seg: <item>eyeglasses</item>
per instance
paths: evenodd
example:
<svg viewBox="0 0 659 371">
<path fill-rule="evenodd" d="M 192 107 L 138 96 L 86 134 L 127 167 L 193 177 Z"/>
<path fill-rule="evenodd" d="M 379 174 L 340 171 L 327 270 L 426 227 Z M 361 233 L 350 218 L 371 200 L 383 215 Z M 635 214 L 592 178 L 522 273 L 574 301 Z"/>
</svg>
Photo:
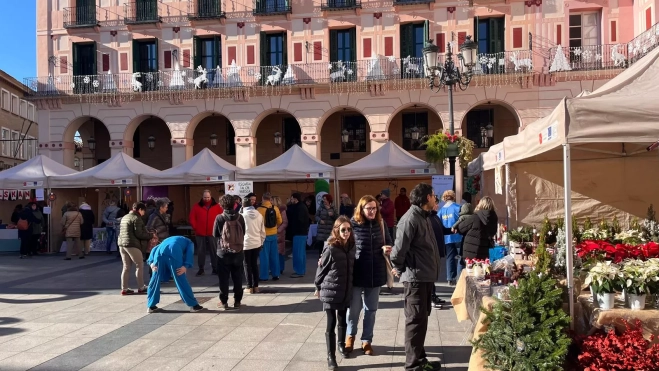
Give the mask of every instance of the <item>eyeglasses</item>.
<svg viewBox="0 0 659 371">
<path fill-rule="evenodd" d="M 340 232 L 343 233 L 349 232 L 348 233 L 352 231 L 352 228 L 340 228 Z"/>
<path fill-rule="evenodd" d="M 377 207 L 368 207 L 363 209 L 367 212 L 373 212 L 377 210 Z"/>
</svg>

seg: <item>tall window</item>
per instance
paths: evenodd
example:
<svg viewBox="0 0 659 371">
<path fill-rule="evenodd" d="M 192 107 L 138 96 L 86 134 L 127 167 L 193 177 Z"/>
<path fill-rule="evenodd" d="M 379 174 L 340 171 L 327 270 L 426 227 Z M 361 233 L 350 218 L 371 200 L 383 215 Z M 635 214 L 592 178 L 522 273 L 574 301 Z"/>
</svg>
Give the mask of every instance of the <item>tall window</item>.
<svg viewBox="0 0 659 371">
<path fill-rule="evenodd" d="M 158 52 L 158 43 L 157 39 L 149 39 L 145 40 L 133 40 L 133 73 L 139 72 L 140 76 L 135 78 L 142 84 L 142 91 L 157 90 Z"/>
<path fill-rule="evenodd" d="M 9 155 L 10 149 L 10 144 L 8 141 L 10 138 L 10 133 L 9 129 L 2 128 L 1 133 L 1 137 L 2 141 L 1 145 L 2 155 L 7 157 L 11 155 Z"/>
<path fill-rule="evenodd" d="M 157 0 L 136 0 L 135 5 L 135 20 L 138 22 L 142 22 L 153 21 L 158 19 L 158 7 Z"/>
<path fill-rule="evenodd" d="M 196 37 L 194 39 L 194 68 L 201 66 L 207 70 L 207 74 L 208 84 L 212 84 L 216 82 L 215 77 L 217 67 L 222 65 L 221 52 L 221 37 L 218 36 L 204 38 Z M 195 76 L 199 73 L 195 72 Z"/>
<path fill-rule="evenodd" d="M 342 116 L 342 132 L 347 130 L 349 139 L 347 143 L 342 143 L 342 152 L 366 152 L 366 142 L 367 138 L 366 131 L 366 117 L 359 115 L 355 116 Z"/>
<path fill-rule="evenodd" d="M 356 28 L 349 28 L 351 29 L 330 30 L 330 60 L 332 68 L 330 70 L 330 78 L 331 82 L 337 82 L 352 81 L 356 79 L 357 75 L 357 70 L 356 61 L 357 57 L 356 42 Z"/>
<path fill-rule="evenodd" d="M 504 51 L 504 24 L 505 20 L 504 17 L 491 17 L 493 18 L 478 19 L 477 23 L 475 23 L 475 39 L 477 40 L 479 53 L 499 53 Z"/>
<path fill-rule="evenodd" d="M 27 145 L 27 159 L 33 158 L 35 156 L 34 151 L 34 142 L 32 137 L 28 137 L 27 139 L 28 139 L 26 143 Z"/>
<path fill-rule="evenodd" d="M 573 64 L 572 69 L 586 69 L 594 67 L 598 67 L 601 62 L 592 56 L 608 53 L 609 51 L 601 50 L 600 43 L 599 24 L 600 16 L 599 12 L 585 12 L 583 13 L 571 13 L 569 16 L 569 34 L 570 60 Z"/>
<path fill-rule="evenodd" d="M 19 142 L 20 150 L 20 158 L 22 159 L 26 159 L 27 157 L 27 149 L 25 139 L 26 138 L 25 134 L 21 134 L 20 137 L 20 144 Z"/>
<path fill-rule="evenodd" d="M 236 155 L 235 138 L 235 132 L 233 127 L 227 118 L 226 123 L 226 155 L 228 156 L 232 156 Z"/>
<path fill-rule="evenodd" d="M 266 65 L 271 66 L 276 66 L 284 64 L 284 36 L 283 32 L 278 34 L 268 34 L 266 38 L 267 40 L 266 61 Z"/>
<path fill-rule="evenodd" d="M 75 8 L 76 16 L 76 25 L 91 25 L 96 24 L 96 9 L 95 0 L 76 0 L 76 10 Z"/>
<path fill-rule="evenodd" d="M 414 23 L 402 24 L 400 27 L 400 54 L 402 67 L 401 72 L 403 77 L 414 78 L 422 77 L 423 73 L 423 49 L 426 41 L 429 37 L 429 21 L 421 23 Z"/>
<path fill-rule="evenodd" d="M 96 55 L 96 45 L 95 41 L 90 43 L 73 43 L 73 58 L 74 92 L 77 94 L 92 92 L 95 88 L 92 81 L 97 79 L 88 76 L 97 74 Z"/>
<path fill-rule="evenodd" d="M 412 139 L 412 129 L 416 127 L 419 133 L 419 138 L 425 137 L 428 133 L 428 112 L 411 112 L 402 114 L 403 145 L 403 149 L 407 150 L 407 151 L 420 149 L 421 141 Z"/>
</svg>

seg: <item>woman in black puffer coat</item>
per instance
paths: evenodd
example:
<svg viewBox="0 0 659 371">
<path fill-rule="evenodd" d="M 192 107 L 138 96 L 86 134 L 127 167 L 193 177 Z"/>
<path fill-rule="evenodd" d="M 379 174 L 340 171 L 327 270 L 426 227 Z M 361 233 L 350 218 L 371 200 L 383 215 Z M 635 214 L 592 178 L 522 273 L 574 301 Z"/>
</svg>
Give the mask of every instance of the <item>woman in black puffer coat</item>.
<svg viewBox="0 0 659 371">
<path fill-rule="evenodd" d="M 463 244 L 463 250 L 462 257 L 472 259 L 485 259 L 489 257 L 489 249 L 494 246 L 493 238 L 497 232 L 498 224 L 498 219 L 492 199 L 486 196 L 481 199 L 476 208 L 474 214 L 458 225 L 458 231 L 465 236 Z"/>
<path fill-rule="evenodd" d="M 335 355 L 337 340 L 334 328 L 338 327 L 338 340 L 339 352 L 345 357 L 349 356 L 345 349 L 346 321 L 346 312 L 352 298 L 353 269 L 355 258 L 355 242 L 352 233 L 352 227 L 349 219 L 341 215 L 334 223 L 327 247 L 323 251 L 315 280 L 316 291 L 315 295 L 323 302 L 323 308 L 327 315 L 327 321 L 326 340 L 328 356 L 328 369 L 337 369 L 337 365 Z"/>
<path fill-rule="evenodd" d="M 392 241 L 387 229 L 384 225 L 379 208 L 379 204 L 373 196 L 368 195 L 361 198 L 355 210 L 355 215 L 351 221 L 354 235 L 356 248 L 355 273 L 353 281 L 353 294 L 348 313 L 346 347 L 348 352 L 353 350 L 360 313 L 364 307 L 363 328 L 361 339 L 362 343 L 361 347 L 366 355 L 372 355 L 373 351 L 371 345 L 376 313 L 378 307 L 380 287 L 387 283 L 387 273 L 385 256 L 383 254 L 383 247 L 387 246 L 384 252 L 388 255 L 391 251 Z"/>
</svg>

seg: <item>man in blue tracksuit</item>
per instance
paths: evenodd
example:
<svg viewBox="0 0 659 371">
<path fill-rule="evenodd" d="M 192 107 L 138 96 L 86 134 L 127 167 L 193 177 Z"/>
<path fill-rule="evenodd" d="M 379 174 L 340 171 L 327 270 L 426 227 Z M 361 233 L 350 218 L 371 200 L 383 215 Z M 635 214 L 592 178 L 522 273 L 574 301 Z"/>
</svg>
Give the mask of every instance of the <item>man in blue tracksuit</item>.
<svg viewBox="0 0 659 371">
<path fill-rule="evenodd" d="M 447 280 L 451 286 L 455 286 L 458 278 L 460 277 L 462 267 L 460 263 L 461 259 L 461 253 L 460 248 L 462 239 L 462 235 L 455 233 L 451 230 L 452 226 L 459 220 L 460 206 L 456 202 L 456 197 L 455 192 L 451 190 L 447 190 L 442 194 L 442 199 L 445 203 L 438 211 L 438 216 L 441 220 L 444 228 L 444 237 L 446 257 L 447 275 Z"/>
<path fill-rule="evenodd" d="M 147 262 L 151 267 L 153 274 L 150 281 L 147 294 L 147 299 L 148 313 L 153 313 L 159 310 L 157 306 L 160 298 L 160 285 L 161 281 L 168 272 L 174 280 L 181 297 L 185 304 L 190 307 L 190 312 L 197 312 L 203 309 L 198 303 L 186 278 L 186 270 L 194 266 L 194 245 L 192 241 L 185 237 L 179 236 L 173 236 L 165 239 L 151 251 Z"/>
</svg>

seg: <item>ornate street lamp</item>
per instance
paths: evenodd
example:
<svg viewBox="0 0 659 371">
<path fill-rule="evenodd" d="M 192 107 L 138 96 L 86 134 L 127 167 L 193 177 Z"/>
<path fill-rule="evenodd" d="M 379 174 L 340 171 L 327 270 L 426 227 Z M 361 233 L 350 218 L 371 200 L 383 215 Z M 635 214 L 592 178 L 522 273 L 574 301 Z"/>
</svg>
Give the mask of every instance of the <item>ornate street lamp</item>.
<svg viewBox="0 0 659 371">
<path fill-rule="evenodd" d="M 446 57 L 445 61 L 442 66 L 438 61 L 439 47 L 433 44 L 433 40 L 428 40 L 423 50 L 424 62 L 426 70 L 426 74 L 429 80 L 429 88 L 436 93 L 444 87 L 448 87 L 449 109 L 449 132 L 452 137 L 455 133 L 454 124 L 453 97 L 453 91 L 456 84 L 462 91 L 466 90 L 472 80 L 473 72 L 473 68 L 477 59 L 477 44 L 471 40 L 471 36 L 467 36 L 464 43 L 459 47 L 460 53 L 456 56 L 461 66 L 456 66 L 453 58 L 452 47 L 451 43 L 448 43 Z M 455 161 L 458 154 L 458 150 L 457 143 L 450 143 L 447 149 L 447 156 L 449 160 L 450 170 L 450 175 L 455 175 Z"/>
<path fill-rule="evenodd" d="M 90 150 L 90 151 L 94 152 L 96 147 L 96 142 L 93 136 L 88 139 L 88 147 Z"/>
<path fill-rule="evenodd" d="M 218 138 L 217 134 L 211 134 L 210 137 L 210 143 L 212 147 L 216 147 L 217 145 L 217 138 Z"/>
<path fill-rule="evenodd" d="M 492 124 L 490 123 L 488 123 L 488 124 L 485 128 L 487 132 L 488 144 L 489 147 L 490 143 L 493 143 L 493 137 L 494 133 L 493 129 L 494 129 Z"/>
<path fill-rule="evenodd" d="M 280 145 L 281 143 L 282 138 L 281 137 L 281 133 L 279 132 L 275 132 L 274 135 L 274 141 L 276 145 Z"/>
<path fill-rule="evenodd" d="M 80 166 L 80 159 L 77 157 L 75 157 L 74 160 L 74 166 L 75 168 L 79 168 Z"/>
<path fill-rule="evenodd" d="M 349 141 L 349 132 L 347 130 L 343 130 L 342 133 L 342 143 L 348 143 Z"/>
<path fill-rule="evenodd" d="M 147 140 L 147 144 L 149 149 L 152 150 L 154 150 L 155 146 L 156 138 L 153 136 L 149 136 Z"/>
<path fill-rule="evenodd" d="M 414 126 L 415 127 L 411 128 L 411 139 L 415 141 L 418 141 L 420 135 L 418 127 Z"/>
</svg>

